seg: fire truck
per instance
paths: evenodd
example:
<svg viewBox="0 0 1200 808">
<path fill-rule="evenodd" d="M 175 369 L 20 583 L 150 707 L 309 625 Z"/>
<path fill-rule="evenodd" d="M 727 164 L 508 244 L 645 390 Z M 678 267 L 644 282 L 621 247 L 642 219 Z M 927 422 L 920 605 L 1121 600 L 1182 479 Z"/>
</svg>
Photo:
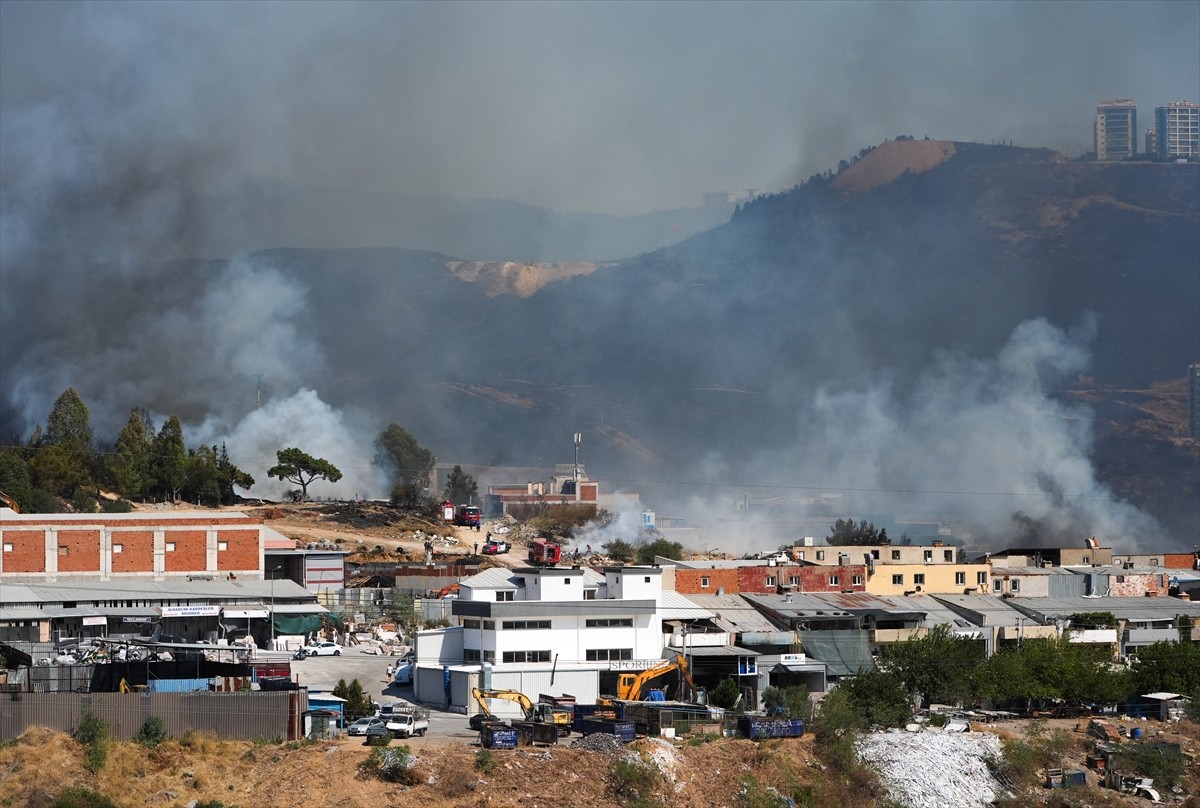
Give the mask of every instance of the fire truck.
<svg viewBox="0 0 1200 808">
<path fill-rule="evenodd" d="M 554 566 L 560 561 L 561 553 L 561 547 L 551 542 L 539 539 L 529 543 L 527 561 L 534 566 Z"/>
<path fill-rule="evenodd" d="M 474 528 L 478 528 L 481 523 L 481 510 L 478 506 L 464 505 L 459 505 L 456 510 L 455 514 L 454 523 L 457 526 L 465 526 Z"/>
</svg>

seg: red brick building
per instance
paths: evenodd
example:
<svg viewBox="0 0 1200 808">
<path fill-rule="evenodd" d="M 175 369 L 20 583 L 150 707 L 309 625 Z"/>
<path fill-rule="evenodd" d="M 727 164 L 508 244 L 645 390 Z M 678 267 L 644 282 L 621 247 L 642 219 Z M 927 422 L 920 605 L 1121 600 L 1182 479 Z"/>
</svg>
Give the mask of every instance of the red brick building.
<svg viewBox="0 0 1200 808">
<path fill-rule="evenodd" d="M 866 570 L 865 565 L 815 565 L 781 564 L 771 565 L 748 560 L 740 562 L 671 562 L 678 565 L 674 572 L 675 590 L 681 594 L 775 594 L 782 591 L 811 593 L 826 592 L 865 592 Z"/>
<path fill-rule="evenodd" d="M 262 519 L 235 512 L 213 512 L 101 514 L 19 514 L 5 508 L 0 511 L 0 572 L 7 578 L 59 579 L 73 577 L 108 580 L 131 576 L 163 580 L 171 577 L 203 574 L 228 576 L 242 574 L 262 577 L 266 530 Z"/>
</svg>

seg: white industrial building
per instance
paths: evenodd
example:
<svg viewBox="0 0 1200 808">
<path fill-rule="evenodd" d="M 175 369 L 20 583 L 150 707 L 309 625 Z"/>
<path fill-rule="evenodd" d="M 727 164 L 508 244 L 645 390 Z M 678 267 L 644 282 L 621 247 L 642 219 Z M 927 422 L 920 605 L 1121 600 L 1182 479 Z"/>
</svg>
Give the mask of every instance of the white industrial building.
<svg viewBox="0 0 1200 808">
<path fill-rule="evenodd" d="M 593 703 L 601 693 L 616 693 L 616 678 L 622 672 L 643 670 L 662 662 L 672 628 L 663 621 L 712 618 L 712 613 L 699 608 L 677 593 L 662 590 L 662 569 L 655 567 L 606 568 L 603 574 L 584 568 L 489 569 L 463 580 L 451 613 L 462 621 L 460 626 L 420 632 L 417 639 L 417 663 L 413 689 L 416 700 L 474 713 L 478 706 L 471 702 L 471 688 L 518 690 L 536 701 L 540 694 L 575 696 L 580 703 Z M 515 704 L 500 702 L 489 705 L 498 716 L 511 717 L 520 714 Z M 668 698 L 678 697 L 667 677 Z"/>
</svg>

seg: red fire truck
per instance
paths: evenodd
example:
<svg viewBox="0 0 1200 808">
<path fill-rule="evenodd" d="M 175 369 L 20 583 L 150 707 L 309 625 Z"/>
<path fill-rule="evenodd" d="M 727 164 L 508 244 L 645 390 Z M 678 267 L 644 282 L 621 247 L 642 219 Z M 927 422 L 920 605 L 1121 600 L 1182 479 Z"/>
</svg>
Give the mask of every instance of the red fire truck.
<svg viewBox="0 0 1200 808">
<path fill-rule="evenodd" d="M 478 506 L 463 505 L 459 505 L 455 513 L 454 524 L 458 526 L 464 526 L 478 528 L 481 523 L 481 510 Z"/>
<path fill-rule="evenodd" d="M 561 553 L 561 547 L 551 542 L 539 539 L 531 542 L 528 547 L 528 562 L 535 566 L 554 566 L 560 561 Z"/>
</svg>

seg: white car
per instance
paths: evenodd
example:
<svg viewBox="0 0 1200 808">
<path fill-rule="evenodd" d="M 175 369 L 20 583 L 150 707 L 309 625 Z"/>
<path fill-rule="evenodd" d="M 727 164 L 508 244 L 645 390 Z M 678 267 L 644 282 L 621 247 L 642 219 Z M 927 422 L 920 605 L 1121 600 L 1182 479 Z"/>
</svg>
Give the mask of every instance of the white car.
<svg viewBox="0 0 1200 808">
<path fill-rule="evenodd" d="M 396 685 L 411 685 L 413 681 L 414 665 L 410 662 L 399 665 L 395 672 L 393 680 Z"/>
<path fill-rule="evenodd" d="M 342 646 L 330 641 L 321 641 L 306 646 L 303 650 L 310 656 L 329 655 L 340 656 L 342 651 Z"/>
</svg>

